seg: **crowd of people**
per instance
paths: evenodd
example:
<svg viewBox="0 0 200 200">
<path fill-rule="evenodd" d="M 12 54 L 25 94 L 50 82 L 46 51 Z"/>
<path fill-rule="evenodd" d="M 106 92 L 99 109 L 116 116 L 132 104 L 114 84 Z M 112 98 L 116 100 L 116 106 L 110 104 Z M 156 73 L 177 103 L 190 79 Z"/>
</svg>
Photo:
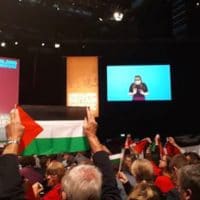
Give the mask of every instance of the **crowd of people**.
<svg viewBox="0 0 200 200">
<path fill-rule="evenodd" d="M 18 154 L 19 143 L 24 133 L 24 127 L 20 120 L 19 114 L 17 109 L 13 109 L 10 113 L 10 121 L 6 127 L 7 137 L 8 141 L 1 154 L 0 159 L 0 199 L 5 200 L 87 200 L 199 200 L 200 182 L 200 156 L 194 152 L 184 152 L 175 141 L 173 137 L 168 137 L 164 146 L 160 140 L 160 136 L 158 133 L 152 141 L 151 138 L 145 138 L 139 141 L 133 141 L 131 135 L 127 135 L 121 156 L 120 163 L 114 163 L 108 158 L 112 154 L 106 146 L 101 143 L 96 134 L 98 125 L 90 109 L 87 107 L 87 115 L 84 121 L 83 130 L 90 146 L 90 150 L 86 152 L 78 152 L 71 154 L 63 152 L 63 154 L 56 155 L 28 156 L 22 156 Z"/>
</svg>

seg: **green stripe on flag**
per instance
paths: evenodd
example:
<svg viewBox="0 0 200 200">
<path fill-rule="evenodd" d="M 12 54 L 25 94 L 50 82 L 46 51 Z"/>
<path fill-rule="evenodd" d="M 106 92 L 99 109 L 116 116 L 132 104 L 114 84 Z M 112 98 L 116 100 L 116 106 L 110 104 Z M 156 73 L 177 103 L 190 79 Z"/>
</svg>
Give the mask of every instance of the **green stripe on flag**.
<svg viewBox="0 0 200 200">
<path fill-rule="evenodd" d="M 30 145 L 28 145 L 26 149 L 23 151 L 22 155 L 46 155 L 64 153 L 64 152 L 69 153 L 83 151 L 87 151 L 89 148 L 88 142 L 86 137 L 73 137 L 71 138 L 37 138 L 32 141 Z"/>
<path fill-rule="evenodd" d="M 109 158 L 113 164 L 119 164 L 120 162 L 120 158 L 121 160 L 122 154 L 120 153 L 116 154 L 114 154 L 109 156 Z"/>
<path fill-rule="evenodd" d="M 120 159 L 113 159 L 115 160 L 111 160 L 112 164 L 119 164 L 120 163 Z"/>
</svg>

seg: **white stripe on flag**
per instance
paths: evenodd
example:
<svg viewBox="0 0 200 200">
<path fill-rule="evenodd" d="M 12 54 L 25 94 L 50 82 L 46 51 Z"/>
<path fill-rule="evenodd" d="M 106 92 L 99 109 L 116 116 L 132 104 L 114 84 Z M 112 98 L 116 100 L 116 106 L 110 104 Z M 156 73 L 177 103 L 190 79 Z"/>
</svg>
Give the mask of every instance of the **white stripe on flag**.
<svg viewBox="0 0 200 200">
<path fill-rule="evenodd" d="M 123 158 L 122 157 L 122 153 L 117 153 L 119 154 L 114 154 L 109 156 L 110 161 L 111 160 L 115 160 Z"/>
<path fill-rule="evenodd" d="M 62 120 L 64 121 L 36 121 L 43 129 L 43 131 L 35 138 L 67 138 L 80 137 L 84 136 L 83 131 L 83 120 L 74 120 L 68 121 Z"/>
</svg>

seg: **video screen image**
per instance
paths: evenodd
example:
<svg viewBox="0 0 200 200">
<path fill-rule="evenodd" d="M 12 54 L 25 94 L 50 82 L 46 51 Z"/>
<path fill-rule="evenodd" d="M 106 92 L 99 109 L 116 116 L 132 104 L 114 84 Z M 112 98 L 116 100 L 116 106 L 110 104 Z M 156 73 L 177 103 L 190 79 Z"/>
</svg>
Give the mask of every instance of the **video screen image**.
<svg viewBox="0 0 200 200">
<path fill-rule="evenodd" d="M 107 78 L 107 101 L 119 101 L 117 102 L 124 101 L 168 101 L 172 100 L 171 79 L 171 66 L 168 64 L 163 64 L 159 65 L 157 64 L 155 65 L 108 65 L 106 69 L 107 70 L 106 74 Z"/>
</svg>

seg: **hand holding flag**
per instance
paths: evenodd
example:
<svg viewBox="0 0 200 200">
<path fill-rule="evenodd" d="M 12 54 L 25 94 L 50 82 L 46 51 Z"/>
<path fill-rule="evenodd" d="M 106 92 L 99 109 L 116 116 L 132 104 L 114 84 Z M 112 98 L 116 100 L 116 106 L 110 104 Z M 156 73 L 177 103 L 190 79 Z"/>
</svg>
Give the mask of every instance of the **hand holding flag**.
<svg viewBox="0 0 200 200">
<path fill-rule="evenodd" d="M 10 140 L 15 140 L 20 141 L 21 137 L 22 138 L 24 131 L 24 127 L 21 123 L 20 117 L 19 114 L 18 109 L 14 108 L 16 109 L 12 109 L 10 113 L 10 122 L 7 124 L 6 129 L 7 139 Z"/>
<path fill-rule="evenodd" d="M 87 137 L 91 137 L 96 136 L 97 127 L 97 123 L 94 116 L 91 111 L 90 108 L 86 108 L 86 111 L 87 115 L 84 120 L 83 129 L 84 132 Z"/>
<path fill-rule="evenodd" d="M 24 127 L 21 123 L 20 116 L 19 118 L 19 113 L 17 109 L 12 109 L 10 113 L 10 122 L 7 124 L 6 129 L 6 133 L 8 141 L 7 144 L 8 144 L 5 148 L 3 152 L 3 154 L 18 154 L 19 143 L 21 139 L 23 136 L 24 131 Z"/>
<path fill-rule="evenodd" d="M 171 157 L 177 154 L 180 154 L 182 151 L 181 147 L 178 146 L 175 141 L 173 137 L 167 137 L 167 141 L 165 145 L 165 150 L 166 148 L 167 155 L 171 156 Z"/>
<path fill-rule="evenodd" d="M 131 137 L 131 134 L 127 134 L 124 146 L 125 149 L 129 149 L 134 142 L 133 141 Z"/>
<path fill-rule="evenodd" d="M 87 116 L 86 118 L 85 116 L 83 127 L 83 131 L 87 138 L 91 148 L 94 154 L 95 153 L 99 151 L 102 151 L 103 149 L 103 147 L 98 138 L 96 135 L 97 129 L 97 123 L 94 116 L 89 108 L 86 108 Z"/>
</svg>

